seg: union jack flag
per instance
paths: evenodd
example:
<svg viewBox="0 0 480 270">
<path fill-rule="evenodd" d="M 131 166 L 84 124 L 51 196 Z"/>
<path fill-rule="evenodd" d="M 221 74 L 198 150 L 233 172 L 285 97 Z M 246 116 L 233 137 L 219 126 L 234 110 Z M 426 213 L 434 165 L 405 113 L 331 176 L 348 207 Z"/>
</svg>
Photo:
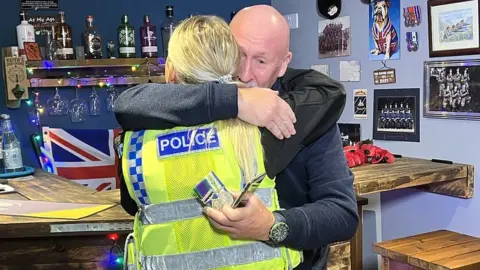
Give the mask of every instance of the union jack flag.
<svg viewBox="0 0 480 270">
<path fill-rule="evenodd" d="M 48 160 L 51 166 L 51 172 L 84 185 L 98 191 L 110 190 L 119 188 L 119 180 L 117 170 L 117 165 L 119 161 L 114 148 L 114 138 L 119 134 L 120 130 L 116 129 L 90 129 L 86 130 L 74 129 L 67 129 L 43 127 L 43 131 L 44 153 Z"/>
</svg>

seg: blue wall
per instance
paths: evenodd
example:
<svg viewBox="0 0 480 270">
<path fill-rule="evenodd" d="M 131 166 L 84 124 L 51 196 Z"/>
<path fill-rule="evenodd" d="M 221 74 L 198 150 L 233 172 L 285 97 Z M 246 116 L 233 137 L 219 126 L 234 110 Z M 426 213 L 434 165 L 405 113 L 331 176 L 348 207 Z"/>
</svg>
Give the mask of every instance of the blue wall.
<svg viewBox="0 0 480 270">
<path fill-rule="evenodd" d="M 403 88 L 420 88 L 423 92 L 423 75 L 424 61 L 432 60 L 465 59 L 478 58 L 479 55 L 429 59 L 428 54 L 428 39 L 427 8 L 425 0 L 401 0 L 401 8 L 413 5 L 420 5 L 422 10 L 422 24 L 413 28 L 404 27 L 402 18 L 400 40 L 401 47 L 400 60 L 387 61 L 388 66 L 396 69 L 397 83 L 383 86 L 373 84 L 373 71 L 381 67 L 380 61 L 369 61 L 369 6 L 358 0 L 343 0 L 341 16 L 351 16 L 352 50 L 350 56 L 324 59 L 318 59 L 317 45 L 318 21 L 324 19 L 317 14 L 315 0 L 292 1 L 288 0 L 272 0 L 272 5 L 283 14 L 299 13 L 299 28 L 291 31 L 291 50 L 293 54 L 292 68 L 309 68 L 313 64 L 329 64 L 331 77 L 339 80 L 339 60 L 359 60 L 361 65 L 361 82 L 344 82 L 347 92 L 347 104 L 340 122 L 361 123 L 362 139 L 372 138 L 372 126 L 374 89 Z M 381 193 L 381 237 L 386 240 L 444 228 L 480 237 L 480 216 L 477 211 L 480 207 L 479 187 L 475 188 L 476 197 L 468 200 L 454 198 L 412 190 L 407 190 Z M 461 163 L 473 164 L 478 168 L 480 164 L 478 136 L 480 132 L 480 122 L 457 120 L 443 120 L 420 117 L 421 134 L 420 143 L 376 141 L 377 144 L 401 155 L 430 159 L 434 158 L 451 160 Z M 353 90 L 359 88 L 368 88 L 368 120 L 358 120 L 353 118 Z M 407 52 L 405 37 L 406 31 L 418 31 L 420 47 L 418 52 Z M 372 246 L 368 246 L 364 252 L 368 256 Z M 423 95 L 420 94 L 420 104 L 423 104 Z M 478 169 L 475 178 L 480 179 Z M 363 233 L 369 233 L 366 228 Z"/>
<path fill-rule="evenodd" d="M 60 0 L 60 9 L 64 11 L 67 23 L 72 27 L 74 46 L 81 45 L 81 34 L 85 26 L 85 19 L 87 15 L 93 15 L 95 24 L 104 40 L 116 40 L 116 30 L 123 13 L 129 14 L 130 22 L 135 26 L 136 34 L 137 53 L 139 57 L 139 28 L 143 22 L 143 15 L 149 14 L 153 23 L 159 26 L 165 17 L 164 9 L 166 5 L 174 5 L 176 18 L 181 20 L 191 14 L 215 14 L 229 21 L 231 11 L 235 11 L 243 7 L 258 4 L 270 4 L 270 0 L 252 0 L 230 1 L 217 0 L 197 1 L 182 0 L 170 1 L 161 0 L 157 1 L 145 0 L 86 0 L 82 1 Z M 36 160 L 29 141 L 29 136 L 40 131 L 28 122 L 28 111 L 23 101 L 20 109 L 7 109 L 5 105 L 5 96 L 2 89 L 0 96 L 0 113 L 6 113 L 11 115 L 13 121 L 23 149 L 24 164 L 37 166 Z M 105 91 L 101 91 L 100 96 L 102 100 L 102 114 L 79 124 L 74 124 L 70 122 L 69 116 L 49 116 L 45 114 L 40 123 L 47 126 L 66 128 L 115 128 L 117 124 L 112 113 L 108 113 L 105 109 Z M 19 0 L 6 0 L 0 12 L 0 17 L 2 21 L 2 35 L 0 35 L 0 47 L 17 46 L 15 26 L 19 24 Z M 43 104 L 54 94 L 54 89 L 41 89 L 40 97 Z M 74 89 L 61 89 L 60 95 L 70 101 L 74 96 Z M 88 100 L 92 88 L 86 87 L 79 92 L 81 97 Z M 29 14 L 41 14 L 46 12 L 37 12 L 29 11 Z M 47 14 L 57 14 L 57 11 L 52 11 Z M 0 85 L 3 85 L 3 78 L 0 78 Z"/>
</svg>

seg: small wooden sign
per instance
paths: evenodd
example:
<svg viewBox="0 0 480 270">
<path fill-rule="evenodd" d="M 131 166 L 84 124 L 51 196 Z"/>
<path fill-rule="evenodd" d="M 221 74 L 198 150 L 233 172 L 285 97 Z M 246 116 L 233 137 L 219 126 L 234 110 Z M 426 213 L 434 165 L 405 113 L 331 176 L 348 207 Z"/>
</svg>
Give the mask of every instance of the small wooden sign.
<svg viewBox="0 0 480 270">
<path fill-rule="evenodd" d="M 373 72 L 374 82 L 375 85 L 382 84 L 391 84 L 396 83 L 396 74 L 395 69 L 380 69 Z"/>
<path fill-rule="evenodd" d="M 30 85 L 29 81 L 27 77 L 26 68 L 26 63 L 24 57 L 4 57 L 5 73 L 5 77 L 7 96 L 7 100 L 11 100 L 28 99 L 28 88 Z M 14 94 L 14 89 L 21 87 L 24 91 L 23 95 L 18 99 Z"/>
<path fill-rule="evenodd" d="M 21 10 L 58 10 L 59 8 L 59 0 L 20 0 L 20 5 Z"/>
</svg>

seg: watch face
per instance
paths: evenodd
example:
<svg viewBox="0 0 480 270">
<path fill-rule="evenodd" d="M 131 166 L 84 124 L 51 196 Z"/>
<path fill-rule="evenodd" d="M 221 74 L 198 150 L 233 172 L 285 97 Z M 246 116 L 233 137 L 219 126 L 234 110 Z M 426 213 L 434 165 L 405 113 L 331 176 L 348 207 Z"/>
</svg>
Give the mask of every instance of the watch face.
<svg viewBox="0 0 480 270">
<path fill-rule="evenodd" d="M 288 236 L 289 228 L 287 224 L 282 222 L 275 224 L 271 231 L 270 237 L 273 242 L 278 243 L 282 241 Z"/>
</svg>

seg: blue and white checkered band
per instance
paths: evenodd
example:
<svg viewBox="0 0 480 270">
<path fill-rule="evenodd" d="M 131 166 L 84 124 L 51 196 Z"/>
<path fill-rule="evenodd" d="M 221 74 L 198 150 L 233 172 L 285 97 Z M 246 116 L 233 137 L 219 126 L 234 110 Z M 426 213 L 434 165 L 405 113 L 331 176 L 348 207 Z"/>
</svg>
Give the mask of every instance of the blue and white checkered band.
<svg viewBox="0 0 480 270">
<path fill-rule="evenodd" d="M 216 128 L 200 128 L 196 129 L 190 129 L 178 131 L 174 131 L 169 133 L 160 135 L 157 137 L 158 147 L 158 154 L 160 159 L 169 157 L 182 155 L 190 153 L 207 151 L 219 149 L 221 144 L 217 132 Z"/>
<path fill-rule="evenodd" d="M 145 130 L 132 132 L 131 136 L 128 151 L 128 165 L 130 177 L 130 181 L 133 187 L 136 196 L 141 205 L 147 205 L 151 203 L 146 190 L 145 185 L 142 164 L 142 153 L 143 139 Z"/>
</svg>

